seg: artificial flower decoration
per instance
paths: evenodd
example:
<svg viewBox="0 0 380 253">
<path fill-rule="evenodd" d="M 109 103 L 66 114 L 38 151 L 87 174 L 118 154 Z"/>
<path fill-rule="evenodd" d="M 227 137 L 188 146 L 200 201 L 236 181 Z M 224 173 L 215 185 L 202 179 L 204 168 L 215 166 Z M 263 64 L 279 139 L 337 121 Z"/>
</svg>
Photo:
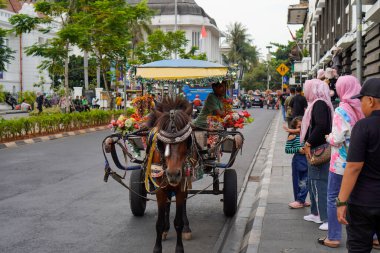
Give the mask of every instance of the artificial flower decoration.
<svg viewBox="0 0 380 253">
<path fill-rule="evenodd" d="M 114 131 L 116 132 L 120 132 L 121 134 L 125 135 L 132 132 L 137 130 L 140 129 L 140 125 L 148 118 L 144 117 L 141 117 L 136 113 L 134 113 L 128 118 L 121 114 L 117 120 L 111 120 L 111 121 L 108 127 Z"/>
<path fill-rule="evenodd" d="M 248 124 L 253 122 L 254 120 L 248 112 L 249 111 L 238 111 L 240 112 L 230 110 L 224 117 L 216 116 L 209 116 L 207 120 L 208 120 L 208 124 L 210 129 L 215 130 L 227 128 L 241 129 L 244 128 L 244 125 Z"/>
<path fill-rule="evenodd" d="M 140 118 L 144 117 L 145 116 L 150 113 L 150 112 L 154 107 L 155 106 L 153 97 L 151 95 L 147 94 L 146 95 L 140 96 L 132 100 L 132 106 L 136 108 L 136 112 Z"/>
</svg>

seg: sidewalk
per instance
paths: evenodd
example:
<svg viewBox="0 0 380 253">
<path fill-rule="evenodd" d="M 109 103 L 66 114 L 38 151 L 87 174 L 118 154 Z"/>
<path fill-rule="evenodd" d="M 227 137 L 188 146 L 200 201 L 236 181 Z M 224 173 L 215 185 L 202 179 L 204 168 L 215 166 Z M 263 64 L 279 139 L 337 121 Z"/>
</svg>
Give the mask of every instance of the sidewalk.
<svg viewBox="0 0 380 253">
<path fill-rule="evenodd" d="M 272 138 L 271 148 L 268 153 L 268 159 L 262 174 L 261 185 L 258 194 L 258 205 L 252 228 L 250 232 L 247 249 L 246 253 L 281 253 L 285 252 L 298 253 L 307 253 L 332 252 L 336 253 L 347 252 L 345 246 L 346 236 L 344 226 L 343 229 L 343 238 L 340 248 L 336 249 L 332 249 L 318 244 L 317 238 L 326 236 L 327 231 L 322 231 L 318 229 L 319 225 L 311 222 L 304 221 L 303 216 L 309 214 L 311 208 L 295 209 L 290 209 L 287 203 L 293 201 L 291 167 L 291 163 L 292 155 L 285 154 L 284 149 L 287 135 L 282 128 L 282 121 L 279 113 L 274 120 L 272 127 L 274 131 Z"/>
</svg>

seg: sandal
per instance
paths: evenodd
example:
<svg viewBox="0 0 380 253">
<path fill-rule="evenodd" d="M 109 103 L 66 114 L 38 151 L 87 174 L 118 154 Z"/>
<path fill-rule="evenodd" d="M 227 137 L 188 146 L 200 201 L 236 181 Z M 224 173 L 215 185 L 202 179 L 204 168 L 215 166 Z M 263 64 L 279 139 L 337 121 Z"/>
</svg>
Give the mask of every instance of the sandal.
<svg viewBox="0 0 380 253">
<path fill-rule="evenodd" d="M 373 240 L 373 249 L 380 250 L 380 245 L 379 240 Z"/>
<path fill-rule="evenodd" d="M 340 245 L 340 243 L 338 243 L 326 242 L 327 239 L 328 241 L 327 237 L 323 238 L 318 238 L 318 243 L 324 246 L 326 246 L 332 248 L 338 248 Z"/>
</svg>

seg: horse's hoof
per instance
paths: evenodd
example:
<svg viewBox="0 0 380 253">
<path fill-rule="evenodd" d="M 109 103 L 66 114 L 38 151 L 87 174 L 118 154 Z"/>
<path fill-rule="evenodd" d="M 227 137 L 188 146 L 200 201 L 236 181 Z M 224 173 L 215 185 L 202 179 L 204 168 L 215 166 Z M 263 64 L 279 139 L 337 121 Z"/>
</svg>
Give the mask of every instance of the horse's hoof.
<svg viewBox="0 0 380 253">
<path fill-rule="evenodd" d="M 182 239 L 185 240 L 191 240 L 192 238 L 192 233 L 190 232 L 183 232 L 182 235 Z"/>
<path fill-rule="evenodd" d="M 162 240 L 166 240 L 167 238 L 168 232 L 163 232 L 162 235 Z"/>
</svg>

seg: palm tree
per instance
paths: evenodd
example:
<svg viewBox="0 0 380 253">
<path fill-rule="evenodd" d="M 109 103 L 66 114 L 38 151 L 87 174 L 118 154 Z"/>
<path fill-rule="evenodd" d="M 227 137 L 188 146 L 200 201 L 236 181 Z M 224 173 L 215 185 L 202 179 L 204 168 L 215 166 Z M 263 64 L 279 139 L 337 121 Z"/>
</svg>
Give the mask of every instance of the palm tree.
<svg viewBox="0 0 380 253">
<path fill-rule="evenodd" d="M 244 72 L 251 70 L 258 62 L 258 52 L 255 46 L 253 46 L 249 35 L 246 27 L 242 23 L 236 22 L 228 26 L 227 37 L 227 41 L 229 44 L 231 49 L 228 53 L 224 58 L 224 61 L 231 65 L 237 64 L 239 68 L 240 72 L 238 78 L 241 80 Z"/>
</svg>

